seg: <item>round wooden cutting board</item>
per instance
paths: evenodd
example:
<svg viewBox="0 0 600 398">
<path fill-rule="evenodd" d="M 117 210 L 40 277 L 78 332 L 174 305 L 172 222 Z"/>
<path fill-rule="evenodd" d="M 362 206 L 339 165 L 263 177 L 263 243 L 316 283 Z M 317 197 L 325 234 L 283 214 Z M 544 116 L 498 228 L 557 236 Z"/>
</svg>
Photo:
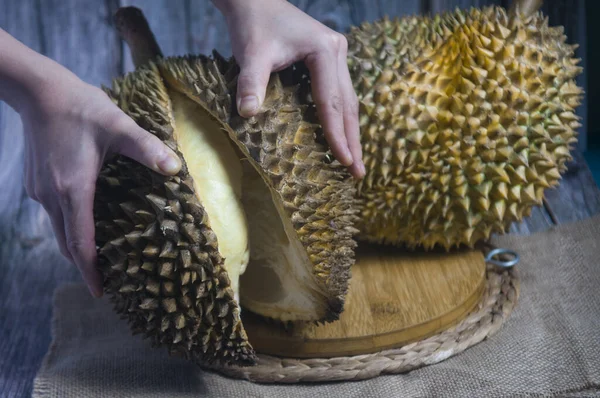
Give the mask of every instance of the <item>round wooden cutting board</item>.
<svg viewBox="0 0 600 398">
<path fill-rule="evenodd" d="M 286 329 L 283 325 L 266 321 L 247 310 L 242 310 L 242 317 L 250 342 L 258 353 L 297 358 L 329 357 L 366 354 L 397 347 L 427 338 L 461 321 L 479 303 L 485 288 L 485 262 L 482 252 L 475 250 L 465 250 L 449 252 L 403 253 L 397 249 L 362 245 L 357 251 L 357 261 L 352 270 L 352 277 L 344 311 L 338 321 L 322 325 L 308 324 L 294 325 Z"/>
</svg>

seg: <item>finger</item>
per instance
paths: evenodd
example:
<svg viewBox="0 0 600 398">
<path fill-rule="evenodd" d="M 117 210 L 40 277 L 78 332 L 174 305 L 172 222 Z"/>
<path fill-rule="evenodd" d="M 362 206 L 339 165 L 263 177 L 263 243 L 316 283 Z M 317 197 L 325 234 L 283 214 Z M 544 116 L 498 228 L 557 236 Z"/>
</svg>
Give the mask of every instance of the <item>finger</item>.
<svg viewBox="0 0 600 398">
<path fill-rule="evenodd" d="M 349 172 L 356 178 L 362 178 L 365 174 L 365 168 L 362 159 L 362 149 L 360 141 L 360 136 L 358 114 L 358 103 L 356 94 L 353 87 L 347 64 L 345 51 L 338 53 L 338 68 L 339 86 L 344 98 L 344 127 L 347 143 L 353 159 L 353 163 L 350 167 Z"/>
<path fill-rule="evenodd" d="M 181 161 L 178 156 L 157 137 L 138 126 L 133 120 L 125 116 L 119 123 L 115 129 L 116 137 L 111 144 L 111 151 L 128 157 L 159 173 L 167 175 L 174 175 L 181 169 L 182 165 Z"/>
<path fill-rule="evenodd" d="M 265 98 L 266 90 L 272 70 L 272 65 L 268 57 L 263 56 L 248 49 L 240 61 L 240 73 L 238 77 L 236 99 L 236 104 L 238 109 L 238 113 L 243 117 L 248 117 L 256 115 Z"/>
<path fill-rule="evenodd" d="M 64 220 L 64 226 L 66 241 L 66 246 L 72 258 L 79 270 L 91 293 L 95 297 L 101 297 L 103 292 L 102 285 L 103 278 L 96 268 L 96 258 L 95 235 L 93 212 L 94 184 L 89 184 L 77 189 L 72 189 L 68 191 L 61 198 L 61 204 Z"/>
<path fill-rule="evenodd" d="M 53 229 L 56 240 L 61 254 L 71 262 L 74 261 L 67 247 L 64 220 L 62 210 L 58 204 L 53 203 L 52 205 L 43 205 L 49 215 Z"/>
<path fill-rule="evenodd" d="M 323 126 L 325 136 L 336 159 L 346 166 L 350 166 L 353 162 L 352 155 L 349 150 L 344 130 L 343 111 L 344 106 L 343 101 L 342 94 L 339 90 L 337 71 L 337 61 L 336 56 L 325 52 L 311 54 L 305 58 L 305 62 L 310 72 L 313 97 L 321 123 Z"/>
</svg>

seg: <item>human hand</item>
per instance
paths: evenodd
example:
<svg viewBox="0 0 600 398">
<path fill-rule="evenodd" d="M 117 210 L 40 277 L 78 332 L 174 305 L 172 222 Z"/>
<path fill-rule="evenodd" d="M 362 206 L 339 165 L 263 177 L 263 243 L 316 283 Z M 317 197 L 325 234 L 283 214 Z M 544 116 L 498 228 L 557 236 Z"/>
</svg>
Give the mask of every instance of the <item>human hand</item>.
<svg viewBox="0 0 600 398">
<path fill-rule="evenodd" d="M 23 121 L 26 145 L 25 162 L 25 186 L 29 196 L 43 205 L 49 215 L 62 254 L 77 266 L 92 295 L 98 297 L 102 295 L 102 278 L 96 267 L 95 228 L 93 214 L 93 204 L 96 179 L 106 156 L 113 154 L 123 154 L 162 174 L 175 174 L 181 167 L 180 159 L 156 137 L 141 128 L 115 105 L 103 91 L 82 81 L 59 64 L 44 68 L 46 79 L 18 110 Z"/>
<path fill-rule="evenodd" d="M 241 70 L 238 80 L 237 95 L 237 105 L 239 114 L 245 117 L 253 116 L 262 104 L 271 72 L 275 72 L 286 68 L 295 62 L 303 60 L 310 71 L 311 77 L 313 99 L 328 142 L 336 159 L 346 166 L 354 177 L 362 178 L 365 173 L 359 136 L 358 103 L 347 66 L 347 42 L 344 36 L 323 25 L 284 0 L 264 0 L 259 2 L 244 0 L 212 0 L 225 16 L 229 29 L 233 54 L 240 66 Z"/>
</svg>

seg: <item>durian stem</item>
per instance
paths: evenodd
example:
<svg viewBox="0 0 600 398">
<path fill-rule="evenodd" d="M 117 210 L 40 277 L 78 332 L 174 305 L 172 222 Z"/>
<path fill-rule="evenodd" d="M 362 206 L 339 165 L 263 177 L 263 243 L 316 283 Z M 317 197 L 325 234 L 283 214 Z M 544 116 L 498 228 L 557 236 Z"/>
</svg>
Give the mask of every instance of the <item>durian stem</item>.
<svg viewBox="0 0 600 398">
<path fill-rule="evenodd" d="M 128 44 L 135 67 L 138 68 L 149 61 L 162 57 L 162 52 L 148 23 L 143 13 L 138 7 L 122 7 L 117 10 L 114 17 L 114 21 L 117 29 L 123 40 Z"/>
<path fill-rule="evenodd" d="M 512 17 L 516 16 L 517 12 L 523 17 L 528 17 L 532 15 L 540 9 L 544 0 L 513 0 L 509 13 Z"/>
</svg>

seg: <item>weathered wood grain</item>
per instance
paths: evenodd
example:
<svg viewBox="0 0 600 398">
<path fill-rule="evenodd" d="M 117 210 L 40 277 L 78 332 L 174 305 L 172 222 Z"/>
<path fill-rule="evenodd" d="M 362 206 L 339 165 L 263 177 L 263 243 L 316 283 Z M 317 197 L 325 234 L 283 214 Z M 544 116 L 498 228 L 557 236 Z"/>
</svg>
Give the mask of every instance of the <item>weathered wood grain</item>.
<svg viewBox="0 0 600 398">
<path fill-rule="evenodd" d="M 131 0 L 119 0 L 120 6 L 134 6 L 140 8 L 144 14 L 151 28 L 162 51 L 164 56 L 183 55 L 190 52 L 192 39 L 190 32 L 190 0 L 157 0 L 153 1 Z M 122 44 L 123 52 L 124 67 L 123 72 L 128 72 L 133 70 L 134 68 L 129 49 L 126 44 Z M 205 1 L 192 1 L 195 3 L 208 3 Z"/>
<path fill-rule="evenodd" d="M 353 23 L 351 12 L 351 5 L 354 10 L 360 10 L 361 14 L 365 20 L 375 19 L 379 17 L 379 8 L 373 4 L 368 10 L 364 5 L 364 1 L 343 2 L 334 0 L 290 0 L 291 3 L 304 12 L 322 23 L 339 32 L 346 32 Z"/>
<path fill-rule="evenodd" d="M 22 295 L 19 291 L 25 288 L 19 283 L 25 278 L 17 272 L 26 268 L 19 260 L 23 259 L 24 252 L 20 243 L 24 235 L 33 236 L 35 229 L 25 225 L 27 220 L 35 220 L 40 213 L 39 204 L 24 198 L 23 177 L 23 165 L 24 143 L 22 132 L 22 126 L 19 115 L 5 103 L 0 103 L 0 299 L 0 396 L 13 397 L 27 396 L 31 389 L 31 381 L 49 339 L 48 333 L 36 334 L 36 320 L 39 315 L 35 309 L 29 315 L 29 319 L 20 316 L 19 312 L 21 305 L 19 301 Z M 36 13 L 34 0 L 19 2 L 5 2 L 0 10 L 0 27 L 28 46 L 37 51 L 42 50 L 42 41 L 36 26 Z M 41 315 L 39 324 L 46 328 L 48 323 L 43 323 L 44 315 Z M 47 343 L 41 347 L 37 343 L 41 341 Z M 37 336 L 43 336 L 40 340 Z"/>
<path fill-rule="evenodd" d="M 189 29 L 187 34 L 190 39 L 189 48 L 193 53 L 207 54 L 211 54 L 213 50 L 217 50 L 223 56 L 228 57 L 232 55 L 230 39 L 228 29 L 222 14 L 210 1 L 192 1 L 190 5 L 190 22 Z"/>
<path fill-rule="evenodd" d="M 453 11 L 455 8 L 466 9 L 470 7 L 479 7 L 491 5 L 502 5 L 501 0 L 429 0 L 429 10 L 431 13 L 435 13 L 447 11 Z"/>
<path fill-rule="evenodd" d="M 512 224 L 508 232 L 512 234 L 521 235 L 530 235 L 534 233 L 544 231 L 554 225 L 552 220 L 548 212 L 544 206 L 540 206 L 532 208 L 530 216 L 524 218 L 521 222 Z"/>
<path fill-rule="evenodd" d="M 109 84 L 111 79 L 119 73 L 121 61 L 120 46 L 117 33 L 110 23 L 115 4 L 111 1 L 75 0 L 47 0 L 39 3 L 40 7 L 39 27 L 40 33 L 45 41 L 45 51 L 46 55 L 68 68 L 85 81 L 94 85 Z"/>
<path fill-rule="evenodd" d="M 0 237 L 4 236 L 6 240 L 15 233 L 33 235 L 28 220 L 36 220 L 40 212 L 40 205 L 26 198 L 23 183 L 23 160 L 25 145 L 23 137 L 20 116 L 6 104 L 0 101 L 0 166 L 0 209 Z M 44 44 L 37 28 L 37 15 L 34 1 L 25 1 L 21 2 L 6 2 L 0 14 L 0 27 L 4 30 L 23 43 L 36 51 L 43 51 Z"/>
<path fill-rule="evenodd" d="M 580 117 L 582 126 L 580 132 L 578 146 L 579 150 L 584 152 L 588 149 L 589 113 L 589 94 L 591 90 L 588 81 L 589 72 L 588 69 L 588 41 L 586 11 L 586 4 L 585 0 L 577 0 L 576 18 L 575 29 L 572 30 L 572 42 L 577 43 L 579 47 L 575 55 L 582 59 L 580 65 L 583 69 L 583 73 L 577 79 L 577 84 L 585 90 L 588 94 L 584 95 L 581 106 L 577 110 L 576 114 Z"/>
<path fill-rule="evenodd" d="M 229 34 L 223 15 L 210 1 L 193 1 L 189 0 L 163 1 L 122 0 L 118 3 L 122 6 L 135 6 L 142 9 L 148 20 L 165 55 L 180 55 L 188 52 L 195 53 L 209 54 L 215 49 L 225 56 L 231 56 L 231 46 Z M 384 15 L 395 16 L 401 16 L 419 13 L 421 9 L 421 2 L 417 0 L 410 0 L 399 2 L 384 0 L 375 3 L 364 0 L 355 0 L 348 2 L 340 2 L 336 0 L 291 0 L 290 2 L 309 15 L 333 29 L 340 32 L 346 32 L 350 26 L 380 18 Z M 124 72 L 130 71 L 134 68 L 127 48 L 124 48 Z"/>
<path fill-rule="evenodd" d="M 27 197 L 23 183 L 24 166 L 23 168 L 25 144 L 22 132 L 22 125 L 20 117 L 14 110 L 4 103 L 0 103 L 0 166 L 0 188 L 0 237 L 0 241 L 15 238 L 24 244 L 28 244 L 38 241 L 50 233 L 50 226 L 46 218 L 46 213 L 40 205 Z"/>
<path fill-rule="evenodd" d="M 337 0 L 290 0 L 291 3 L 312 17 L 339 32 L 347 32 L 350 27 L 359 25 L 363 22 L 369 22 L 381 18 L 386 15 L 392 18 L 397 16 L 400 17 L 410 15 L 419 14 L 423 8 L 421 0 L 405 0 L 401 1 L 387 0 L 370 1 L 368 0 L 351 0 L 344 2 Z"/>
<path fill-rule="evenodd" d="M 382 16 L 387 15 L 391 17 L 395 16 L 402 17 L 402 16 L 417 15 L 424 13 L 426 11 L 424 2 L 423 0 L 419 1 L 412 0 L 408 1 L 386 0 L 379 0 L 380 7 Z M 360 17 L 359 20 L 360 23 Z"/>
<path fill-rule="evenodd" d="M 392 17 L 418 13 L 421 9 L 421 0 L 415 0 L 398 1 L 382 0 L 377 1 L 361 0 L 353 0 L 342 2 L 335 0 L 290 0 L 294 5 L 315 19 L 335 30 L 339 32 L 347 32 L 350 27 L 358 25 L 364 22 L 369 22 L 381 18 L 385 15 Z"/>
<path fill-rule="evenodd" d="M 574 151 L 574 161 L 570 163 L 567 171 L 563 177 L 559 186 L 555 189 L 547 191 L 546 200 L 549 213 L 558 225 L 585 219 L 600 212 L 600 191 L 594 180 L 590 170 L 583 157 L 579 151 Z"/>
</svg>

